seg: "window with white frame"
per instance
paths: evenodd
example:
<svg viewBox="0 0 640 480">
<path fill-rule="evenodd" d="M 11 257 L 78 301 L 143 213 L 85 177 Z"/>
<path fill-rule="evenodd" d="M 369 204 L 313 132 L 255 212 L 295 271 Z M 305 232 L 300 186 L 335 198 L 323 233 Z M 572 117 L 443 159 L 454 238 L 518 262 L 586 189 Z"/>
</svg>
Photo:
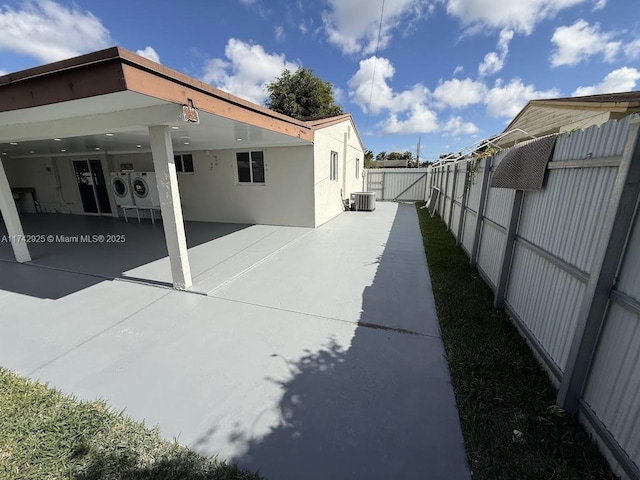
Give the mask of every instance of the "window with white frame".
<svg viewBox="0 0 640 480">
<path fill-rule="evenodd" d="M 192 154 L 181 154 L 179 155 L 174 155 L 174 161 L 176 169 L 176 172 L 181 173 L 194 173 L 193 158 Z"/>
<path fill-rule="evenodd" d="M 250 152 L 237 152 L 236 155 L 238 182 L 242 184 L 265 184 L 265 175 L 264 156 L 262 151 L 252 151 Z"/>
<path fill-rule="evenodd" d="M 355 178 L 357 179 L 359 178 L 360 164 L 360 160 L 361 159 L 357 158 L 355 160 Z"/>
<path fill-rule="evenodd" d="M 333 181 L 337 181 L 338 179 L 338 153 L 334 151 L 331 151 L 330 156 L 330 180 Z"/>
</svg>

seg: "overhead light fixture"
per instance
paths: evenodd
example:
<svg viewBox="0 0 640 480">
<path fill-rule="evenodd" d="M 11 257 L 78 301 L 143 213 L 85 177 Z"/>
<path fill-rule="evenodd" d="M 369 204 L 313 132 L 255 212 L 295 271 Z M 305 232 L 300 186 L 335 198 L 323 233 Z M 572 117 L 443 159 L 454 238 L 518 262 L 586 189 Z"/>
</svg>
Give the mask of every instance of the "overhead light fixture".
<svg viewBox="0 0 640 480">
<path fill-rule="evenodd" d="M 178 126 L 172 126 L 171 129 L 176 130 L 180 129 L 179 128 Z"/>
<path fill-rule="evenodd" d="M 62 140 L 59 138 L 54 138 L 53 141 L 54 141 L 58 142 Z"/>
<path fill-rule="evenodd" d="M 95 147 L 96 152 L 97 151 L 100 150 L 100 147 Z"/>
<path fill-rule="evenodd" d="M 11 142 L 10 145 L 14 145 L 14 146 L 18 144 L 17 142 Z"/>
<path fill-rule="evenodd" d="M 112 137 L 113 135 L 113 133 L 106 133 L 105 135 L 109 137 Z"/>
<path fill-rule="evenodd" d="M 236 140 L 239 142 L 243 141 L 242 140 L 242 138 L 237 138 Z"/>
<path fill-rule="evenodd" d="M 61 149 L 61 152 L 66 152 L 66 149 Z"/>
<path fill-rule="evenodd" d="M 31 149 L 30 154 L 33 154 L 36 153 L 32 150 Z"/>
<path fill-rule="evenodd" d="M 189 141 L 185 141 L 184 144 L 185 145 L 190 145 L 190 142 Z"/>
<path fill-rule="evenodd" d="M 142 148 L 142 146 L 143 145 L 139 144 L 135 146 L 138 148 Z"/>
<path fill-rule="evenodd" d="M 7 152 L 2 152 L 2 155 L 7 155 Z"/>
</svg>

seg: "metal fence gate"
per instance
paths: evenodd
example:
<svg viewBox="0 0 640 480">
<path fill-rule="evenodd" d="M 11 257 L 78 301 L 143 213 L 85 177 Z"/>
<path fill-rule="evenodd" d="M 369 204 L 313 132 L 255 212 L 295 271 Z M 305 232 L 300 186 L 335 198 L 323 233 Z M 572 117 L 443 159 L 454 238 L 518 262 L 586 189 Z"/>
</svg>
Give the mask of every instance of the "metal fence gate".
<svg viewBox="0 0 640 480">
<path fill-rule="evenodd" d="M 427 186 L 427 168 L 393 168 L 379 169 L 365 169 L 364 184 L 364 190 L 370 192 L 375 192 L 377 200 L 400 201 L 421 201 L 425 199 Z"/>
</svg>

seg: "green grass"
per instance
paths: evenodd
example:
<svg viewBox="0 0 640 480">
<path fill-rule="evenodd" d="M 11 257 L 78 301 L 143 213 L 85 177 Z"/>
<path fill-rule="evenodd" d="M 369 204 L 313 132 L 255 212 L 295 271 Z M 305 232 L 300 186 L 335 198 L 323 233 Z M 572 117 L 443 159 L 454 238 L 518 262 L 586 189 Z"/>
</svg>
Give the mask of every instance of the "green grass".
<svg viewBox="0 0 640 480">
<path fill-rule="evenodd" d="M 554 406 L 556 392 L 522 337 L 518 333 L 505 312 L 493 308 L 493 293 L 469 264 L 469 259 L 461 249 L 455 246 L 455 240 L 439 218 L 431 218 L 425 209 L 417 209 L 444 343 L 456 396 L 469 464 L 475 480 L 522 479 L 546 479 L 579 480 L 615 478 L 596 448 L 578 422 Z"/>
<path fill-rule="evenodd" d="M 195 479 L 248 480 L 259 479 L 257 475 L 247 473 L 214 458 L 205 458 L 176 443 L 162 440 L 157 429 L 150 429 L 109 408 L 101 401 L 81 402 L 39 383 L 22 378 L 0 367 L 0 479 L 67 479 L 80 480 L 135 479 L 190 480 Z"/>
</svg>

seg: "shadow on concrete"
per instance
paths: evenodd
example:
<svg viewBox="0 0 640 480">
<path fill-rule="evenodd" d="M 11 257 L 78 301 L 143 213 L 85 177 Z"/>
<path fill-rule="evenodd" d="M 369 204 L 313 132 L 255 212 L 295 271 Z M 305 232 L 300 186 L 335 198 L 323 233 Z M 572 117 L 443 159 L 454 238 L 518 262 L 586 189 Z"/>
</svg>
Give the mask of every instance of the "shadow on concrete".
<svg viewBox="0 0 640 480">
<path fill-rule="evenodd" d="M 287 380 L 269 380 L 278 384 L 283 394 L 278 406 L 280 422 L 263 438 L 246 438 L 246 432 L 230 434 L 230 441 L 245 446 L 244 452 L 231 460 L 238 465 L 273 479 L 385 479 L 469 479 L 458 415 L 442 344 L 440 337 L 417 332 L 437 330 L 437 321 L 430 288 L 415 292 L 412 286 L 414 278 L 398 276 L 418 265 L 423 275 L 427 273 L 423 247 L 408 246 L 409 236 L 420 239 L 413 230 L 418 228 L 414 207 L 410 205 L 396 216 L 373 282 L 363 293 L 360 322 L 349 346 L 341 345 L 336 338 L 329 338 L 319 351 L 308 351 L 302 358 L 287 362 L 291 373 Z M 407 291 L 414 296 L 412 307 L 403 309 Z M 392 316 L 382 325 L 380 311 Z M 207 444 L 206 434 L 193 445 Z M 403 326 L 400 332 L 394 325 Z"/>
<path fill-rule="evenodd" d="M 14 262 L 15 258 L 10 244 L 6 241 L 0 242 L 0 289 L 41 298 L 59 298 L 105 280 L 123 277 L 123 273 L 168 256 L 162 222 L 151 223 L 148 219 L 139 224 L 134 218 L 127 222 L 120 218 L 54 214 L 20 214 L 25 235 L 30 237 L 29 247 L 32 258 L 31 265 L 19 265 Z M 246 224 L 213 223 L 207 222 L 184 222 L 188 249 L 241 230 L 251 226 Z M 156 281 L 152 278 L 130 278 L 169 287 L 171 284 Z M 0 240 L 7 235 L 4 222 L 0 220 Z M 69 272 L 87 274 L 94 278 L 73 275 L 60 277 Z M 42 266 L 61 271 L 44 271 L 33 266 Z M 92 241 L 80 241 L 80 236 L 85 236 Z M 103 241 L 98 241 L 97 236 L 103 236 Z"/>
</svg>

